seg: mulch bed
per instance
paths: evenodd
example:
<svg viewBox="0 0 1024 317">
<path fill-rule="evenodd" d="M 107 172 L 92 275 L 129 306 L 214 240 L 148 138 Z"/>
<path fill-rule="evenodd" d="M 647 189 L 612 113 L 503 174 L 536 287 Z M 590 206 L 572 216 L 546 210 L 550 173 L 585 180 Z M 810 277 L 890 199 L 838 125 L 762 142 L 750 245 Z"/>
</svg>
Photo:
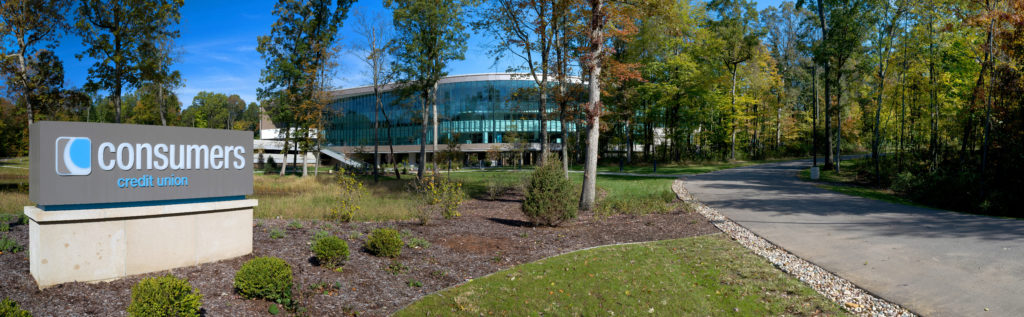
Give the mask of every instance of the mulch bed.
<svg viewBox="0 0 1024 317">
<path fill-rule="evenodd" d="M 618 215 L 599 219 L 588 213 L 558 228 L 531 227 L 519 211 L 522 195 L 507 194 L 497 200 L 467 200 L 461 208 L 462 217 L 452 220 L 437 219 L 424 227 L 413 221 L 366 223 L 334 223 L 303 221 L 300 229 L 288 228 L 289 219 L 257 220 L 254 226 L 254 254 L 235 259 L 170 270 L 173 275 L 186 278 L 203 293 L 203 310 L 206 316 L 269 316 L 267 301 L 244 299 L 233 291 L 233 276 L 243 262 L 257 256 L 274 256 L 284 258 L 292 267 L 295 278 L 294 296 L 308 315 L 316 316 L 356 314 L 374 316 L 387 315 L 427 294 L 519 264 L 588 247 L 611 244 L 679 238 L 720 232 L 702 216 L 693 212 L 685 212 L 681 202 L 677 204 L 675 213 L 638 216 Z M 163 272 L 134 276 L 110 282 L 65 284 L 39 291 L 30 274 L 27 254 L 0 254 L 0 298 L 10 298 L 37 316 L 124 315 L 130 300 L 131 287 L 142 278 L 167 274 Z M 429 247 L 417 249 L 406 247 L 397 261 L 409 269 L 394 275 L 387 270 L 394 260 L 375 257 L 363 250 L 364 240 L 369 232 L 378 227 L 392 227 L 431 242 Z M 316 231 L 329 226 L 330 232 L 348 241 L 352 253 L 340 273 L 314 264 L 308 242 Z M 9 234 L 28 248 L 28 226 L 13 226 Z M 310 286 L 321 282 L 332 286 L 340 282 L 340 289 L 311 290 Z M 286 238 L 270 239 L 270 229 L 285 230 Z M 421 287 L 410 286 L 412 280 L 421 283 Z"/>
</svg>

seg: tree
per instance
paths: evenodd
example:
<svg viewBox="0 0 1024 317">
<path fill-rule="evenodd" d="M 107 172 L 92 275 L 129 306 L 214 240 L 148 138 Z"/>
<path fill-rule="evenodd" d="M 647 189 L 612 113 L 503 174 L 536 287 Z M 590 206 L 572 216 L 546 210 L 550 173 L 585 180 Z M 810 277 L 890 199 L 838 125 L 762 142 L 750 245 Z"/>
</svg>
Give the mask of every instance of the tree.
<svg viewBox="0 0 1024 317">
<path fill-rule="evenodd" d="M 508 72 L 527 71 L 536 85 L 539 97 L 537 118 L 541 137 L 540 143 L 541 155 L 540 166 L 546 162 L 549 152 L 549 139 L 546 119 L 549 84 L 549 74 L 553 71 L 552 59 L 555 47 L 562 44 L 557 42 L 558 22 L 554 20 L 564 15 L 564 6 L 553 0 L 497 0 L 487 2 L 483 9 L 479 11 L 479 17 L 472 25 L 477 31 L 481 30 L 497 38 L 496 45 L 489 51 L 496 61 L 510 54 L 521 60 L 521 65 L 509 67 Z"/>
<path fill-rule="evenodd" d="M 463 6 L 470 4 L 465 0 L 385 0 L 385 6 L 393 10 L 395 31 L 397 35 L 392 41 L 393 45 L 392 50 L 395 59 L 392 63 L 392 67 L 399 75 L 399 82 L 417 92 L 422 106 L 422 131 L 418 177 L 422 180 L 425 164 L 425 151 L 427 136 L 428 104 L 433 114 L 433 153 L 437 153 L 438 132 L 437 101 L 436 93 L 438 81 L 447 75 L 446 67 L 451 60 L 463 60 L 468 37 L 463 24 Z M 433 170 L 437 173 L 436 155 L 433 155 Z"/>
<path fill-rule="evenodd" d="M 141 47 L 149 43 L 167 41 L 178 36 L 177 31 L 170 31 L 167 27 L 181 20 L 179 10 L 185 0 L 116 0 L 108 2 L 97 0 L 84 0 L 79 7 L 76 25 L 77 32 L 87 50 L 76 56 L 80 59 L 86 55 L 97 61 L 89 68 L 89 82 L 86 86 L 93 90 L 103 89 L 109 91 L 115 111 L 115 122 L 121 123 L 121 97 L 125 87 L 137 87 L 142 81 L 141 67 L 149 57 L 145 55 Z"/>
<path fill-rule="evenodd" d="M 736 84 L 737 70 L 740 64 L 749 60 L 753 57 L 754 49 L 760 45 L 759 41 L 760 31 L 756 27 L 758 16 L 753 3 L 746 0 L 713 0 L 708 5 L 709 11 L 716 12 L 720 20 L 710 22 L 711 29 L 715 32 L 722 41 L 721 46 L 720 58 L 727 67 L 732 77 L 731 92 L 731 110 L 732 114 L 730 159 L 735 160 L 736 137 L 738 112 L 736 105 Z"/>
<path fill-rule="evenodd" d="M 389 53 L 392 43 L 390 42 L 393 35 L 390 28 L 383 22 L 383 18 L 378 15 L 369 21 L 366 16 L 361 14 L 357 22 L 357 32 L 365 39 L 357 57 L 369 67 L 371 82 L 374 90 L 375 106 L 373 123 L 374 127 L 374 157 L 373 176 L 376 184 L 379 180 L 380 155 L 379 151 L 380 141 L 379 130 L 380 124 L 378 116 L 384 110 L 382 89 L 392 81 L 393 73 L 390 67 L 391 57 Z M 390 146 L 390 163 L 394 166 L 396 178 L 400 178 L 397 166 L 393 162 L 394 154 L 393 140 L 391 136 L 391 127 L 388 123 L 388 142 Z"/>
<path fill-rule="evenodd" d="M 902 0 L 895 4 L 890 4 L 887 0 L 879 4 L 882 8 L 880 15 L 876 20 L 878 22 L 877 29 L 876 38 L 873 42 L 877 49 L 876 53 L 878 60 L 878 82 L 873 144 L 872 142 L 872 157 L 875 167 L 875 177 L 876 184 L 881 181 L 880 162 L 880 155 L 879 150 L 881 142 L 880 129 L 881 131 L 881 117 L 886 76 L 889 64 L 889 59 L 893 46 L 892 42 L 894 31 L 905 9 L 905 4 Z"/>
<path fill-rule="evenodd" d="M 589 18 L 589 26 L 587 30 L 589 43 L 586 53 L 586 68 L 589 72 L 588 76 L 589 80 L 588 101 L 584 107 L 587 123 L 587 147 L 581 196 L 579 206 L 580 210 L 589 211 L 595 207 L 596 190 L 597 161 L 600 133 L 600 118 L 602 113 L 601 94 L 601 80 L 602 62 L 606 54 L 604 45 L 605 37 L 605 26 L 608 14 L 604 0 L 588 0 Z"/>
<path fill-rule="evenodd" d="M 31 56 L 35 55 L 39 45 L 46 43 L 45 47 L 50 48 L 56 46 L 56 38 L 68 28 L 64 15 L 71 7 L 71 0 L 5 0 L 0 6 L 0 41 L 3 45 L 0 49 L 1 62 L 10 59 L 16 59 L 17 68 L 13 72 L 20 81 L 22 89 L 30 89 L 27 61 Z M 26 108 L 27 121 L 30 126 L 34 122 L 33 104 L 27 90 L 22 90 L 22 95 Z"/>
<path fill-rule="evenodd" d="M 597 161 L 600 144 L 600 123 L 604 106 L 601 101 L 602 83 L 609 84 L 636 79 L 638 74 L 634 64 L 618 63 L 605 57 L 613 51 L 604 45 L 609 38 L 627 42 L 629 36 L 636 33 L 635 23 L 642 15 L 640 8 L 651 4 L 647 2 L 633 3 L 614 3 L 610 6 L 603 0 L 588 0 L 582 9 L 588 16 L 588 24 L 584 31 L 588 45 L 582 57 L 583 63 L 589 81 L 588 92 L 588 102 L 584 105 L 582 110 L 586 118 L 587 133 L 586 156 L 584 166 L 584 176 L 579 205 L 580 209 L 586 211 L 592 210 L 595 206 L 596 191 Z M 605 64 L 610 65 L 607 75 L 609 80 L 603 81 L 602 72 Z"/>
<path fill-rule="evenodd" d="M 813 49 L 815 62 L 824 69 L 825 128 L 826 140 L 828 151 L 825 160 L 825 169 L 834 168 L 838 173 L 839 169 L 838 165 L 841 143 L 841 112 L 842 90 L 840 84 L 844 74 L 844 67 L 852 54 L 861 49 L 867 25 L 871 25 L 873 9 L 871 0 L 842 1 L 838 0 L 817 0 L 813 7 L 817 13 L 818 25 L 822 33 L 821 39 Z M 834 144 L 831 130 L 832 112 L 839 114 Z M 836 109 L 832 108 L 832 86 L 835 86 Z M 803 5 L 803 0 L 799 0 L 797 7 Z"/>
<path fill-rule="evenodd" d="M 64 80 L 64 67 L 58 56 L 49 50 L 44 49 L 36 51 L 35 55 L 30 57 L 25 65 L 26 72 L 19 74 L 18 66 L 10 67 L 3 67 L 7 73 L 14 74 L 22 79 L 9 84 L 11 90 L 22 92 L 23 98 L 22 102 L 33 106 L 31 110 L 26 109 L 27 116 L 30 112 L 35 119 L 53 118 L 61 104 Z"/>
<path fill-rule="evenodd" d="M 140 71 L 139 81 L 144 84 L 150 84 L 150 88 L 155 91 L 155 102 L 160 119 L 160 124 L 166 126 L 168 113 L 167 102 L 165 102 L 165 91 L 170 91 L 182 84 L 181 74 L 176 70 L 171 70 L 170 66 L 175 61 L 173 40 L 180 36 L 180 31 L 174 28 L 179 21 L 179 15 L 164 15 L 158 20 L 152 21 L 151 25 L 159 36 L 149 37 L 139 45 L 140 55 L 139 67 Z"/>
<path fill-rule="evenodd" d="M 326 99 L 327 72 L 336 48 L 337 32 L 346 16 L 352 0 L 336 0 L 333 4 L 328 0 L 279 0 L 273 12 L 279 19 L 272 25 L 271 35 L 259 36 L 257 49 L 267 64 L 261 72 L 261 86 L 257 91 L 258 97 L 269 104 L 267 111 L 274 121 L 281 124 L 285 137 L 283 152 L 286 156 L 292 137 L 300 140 L 305 152 L 311 147 L 311 138 L 315 133 L 317 144 L 321 133 L 322 114 Z M 286 159 L 282 164 L 280 174 L 284 175 L 288 164 Z M 304 163 L 303 176 L 307 174 Z"/>
</svg>

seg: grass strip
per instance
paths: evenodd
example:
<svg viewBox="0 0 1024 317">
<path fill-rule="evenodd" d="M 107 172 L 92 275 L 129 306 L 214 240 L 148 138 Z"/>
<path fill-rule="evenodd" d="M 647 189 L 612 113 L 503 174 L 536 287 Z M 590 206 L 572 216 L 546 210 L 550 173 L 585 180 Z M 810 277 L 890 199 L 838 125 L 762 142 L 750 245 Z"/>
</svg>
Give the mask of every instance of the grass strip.
<svg viewBox="0 0 1024 317">
<path fill-rule="evenodd" d="M 528 316 L 549 315 L 616 315 L 625 316 L 648 315 L 848 315 L 841 308 L 795 279 L 778 270 L 766 261 L 721 234 L 637 244 L 607 246 L 573 252 L 518 266 L 427 296 L 398 312 L 395 316 L 462 315 L 469 316 L 486 315 Z"/>
</svg>

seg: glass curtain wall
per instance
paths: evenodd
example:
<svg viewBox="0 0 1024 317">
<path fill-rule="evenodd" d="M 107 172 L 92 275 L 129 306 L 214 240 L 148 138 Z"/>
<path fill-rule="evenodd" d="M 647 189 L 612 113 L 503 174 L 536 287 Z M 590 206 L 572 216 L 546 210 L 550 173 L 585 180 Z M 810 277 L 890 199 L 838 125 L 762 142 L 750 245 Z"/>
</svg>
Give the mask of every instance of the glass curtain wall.
<svg viewBox="0 0 1024 317">
<path fill-rule="evenodd" d="M 438 84 L 439 143 L 446 144 L 451 138 L 462 144 L 485 143 L 504 143 L 510 131 L 531 142 L 539 142 L 540 138 L 537 116 L 538 99 L 534 82 L 527 80 L 483 80 L 446 83 Z M 343 97 L 331 102 L 326 114 L 327 124 L 326 137 L 328 146 L 373 146 L 373 125 L 375 102 L 373 92 Z M 383 104 L 392 125 L 391 135 L 395 145 L 419 145 L 422 129 L 421 101 L 418 95 L 403 98 L 397 91 L 383 92 Z M 562 141 L 560 125 L 558 121 L 558 105 L 549 96 L 547 129 L 552 143 Z M 381 144 L 387 144 L 384 117 L 379 115 Z M 432 131 L 428 121 L 427 144 L 432 143 Z M 575 131 L 575 124 L 570 123 L 567 127 L 570 133 Z"/>
</svg>

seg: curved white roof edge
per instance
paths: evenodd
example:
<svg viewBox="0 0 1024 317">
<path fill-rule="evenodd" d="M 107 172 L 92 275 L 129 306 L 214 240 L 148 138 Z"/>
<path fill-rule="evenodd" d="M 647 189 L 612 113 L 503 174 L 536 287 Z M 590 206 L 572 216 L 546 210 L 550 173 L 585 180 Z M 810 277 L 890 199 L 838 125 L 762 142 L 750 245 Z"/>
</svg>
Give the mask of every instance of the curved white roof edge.
<svg viewBox="0 0 1024 317">
<path fill-rule="evenodd" d="M 525 73 L 479 73 L 475 74 L 471 74 L 453 75 L 442 78 L 438 84 L 463 82 L 482 81 L 511 80 L 526 80 L 533 81 L 532 75 Z M 350 96 L 367 94 L 373 92 L 373 85 L 368 85 L 330 91 L 329 95 L 331 99 L 340 98 Z M 390 84 L 383 87 L 382 91 L 389 91 L 395 88 L 398 84 Z M 569 76 L 569 82 L 582 82 L 581 78 L 576 76 Z M 554 80 L 554 77 L 549 75 L 549 80 Z"/>
</svg>

